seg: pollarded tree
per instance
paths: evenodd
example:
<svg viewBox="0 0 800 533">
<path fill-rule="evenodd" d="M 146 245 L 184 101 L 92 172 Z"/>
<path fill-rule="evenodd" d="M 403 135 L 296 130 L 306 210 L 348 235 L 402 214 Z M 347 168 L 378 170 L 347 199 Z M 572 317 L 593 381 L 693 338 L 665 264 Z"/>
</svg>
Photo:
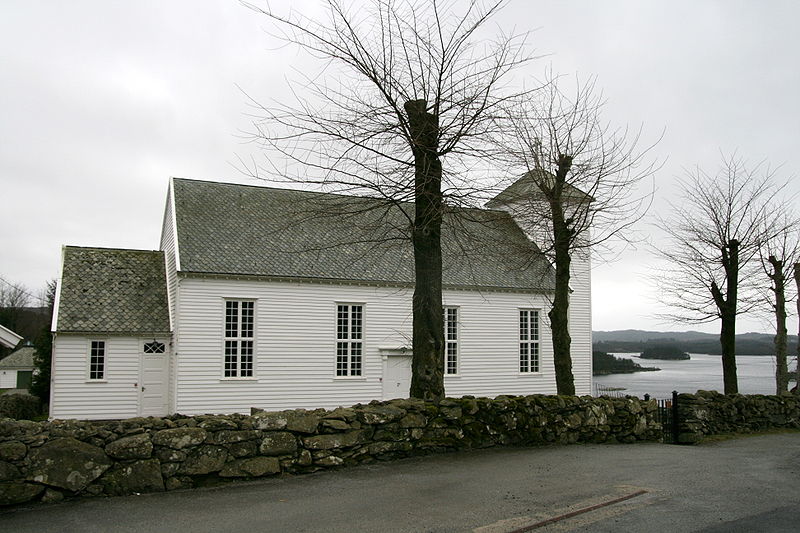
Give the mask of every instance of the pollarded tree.
<svg viewBox="0 0 800 533">
<path fill-rule="evenodd" d="M 793 271 L 796 289 L 796 301 L 798 321 L 798 341 L 797 345 L 796 370 L 796 374 L 795 381 L 796 385 L 794 390 L 796 394 L 800 394 L 800 262 L 796 262 L 793 266 Z"/>
<path fill-rule="evenodd" d="M 788 344 L 787 315 L 787 293 L 790 302 L 792 297 L 791 278 L 791 269 L 793 264 L 800 259 L 800 224 L 795 216 L 787 213 L 781 221 L 782 230 L 765 241 L 760 251 L 760 262 L 763 270 L 770 281 L 769 294 L 766 300 L 769 304 L 774 314 L 776 332 L 774 341 L 775 345 L 776 369 L 776 395 L 787 391 L 789 379 L 787 361 Z M 782 209 L 782 205 L 777 205 L 775 209 Z M 768 227 L 764 232 L 769 233 Z"/>
<path fill-rule="evenodd" d="M 614 129 L 601 118 L 603 98 L 595 89 L 595 81 L 577 82 L 572 95 L 561 88 L 561 79 L 548 74 L 546 83 L 534 98 L 512 101 L 506 108 L 504 135 L 496 139 L 514 176 L 523 176 L 500 194 L 489 206 L 498 200 L 509 206 L 519 220 L 525 221 L 526 227 L 555 267 L 555 291 L 549 316 L 553 347 L 558 394 L 575 394 L 572 370 L 569 319 L 571 268 L 576 257 L 588 263 L 590 250 L 600 253 L 611 240 L 627 242 L 631 236 L 630 229 L 646 212 L 652 193 L 639 191 L 638 184 L 656 170 L 655 162 L 646 160 L 650 147 L 639 149 L 639 133 L 630 134 L 626 128 Z"/>
<path fill-rule="evenodd" d="M 726 394 L 738 393 L 735 338 L 737 315 L 751 311 L 758 303 L 758 254 L 764 243 L 782 230 L 781 218 L 767 207 L 781 188 L 775 184 L 774 173 L 763 163 L 750 168 L 740 157 L 732 156 L 724 159 L 717 174 L 709 174 L 699 168 L 689 172 L 680 183 L 681 192 L 678 200 L 669 204 L 670 215 L 658 218 L 657 226 L 667 235 L 666 241 L 654 245 L 654 252 L 668 263 L 656 278 L 661 301 L 673 309 L 667 318 L 690 323 L 704 323 L 719 319 L 724 388 Z"/>
<path fill-rule="evenodd" d="M 491 147 L 487 141 L 499 125 L 494 119 L 505 100 L 532 92 L 509 89 L 510 75 L 515 68 L 529 61 L 524 35 L 486 35 L 488 23 L 505 3 L 372 0 L 368 5 L 349 9 L 337 0 L 322 1 L 328 18 L 322 22 L 293 12 L 284 15 L 270 8 L 246 3 L 253 10 L 268 17 L 282 33 L 278 36 L 324 62 L 324 71 L 309 74 L 293 86 L 296 102 L 261 105 L 255 101 L 255 139 L 278 156 L 282 165 L 248 165 L 246 172 L 254 176 L 273 175 L 285 180 L 316 185 L 328 191 L 354 193 L 375 198 L 380 209 L 413 201 L 413 213 L 400 209 L 408 218 L 408 233 L 414 250 L 412 397 L 435 399 L 443 396 L 444 341 L 443 337 L 441 228 L 443 215 L 450 203 L 467 204 L 482 195 L 485 186 L 475 181 L 474 168 L 483 168 Z"/>
</svg>

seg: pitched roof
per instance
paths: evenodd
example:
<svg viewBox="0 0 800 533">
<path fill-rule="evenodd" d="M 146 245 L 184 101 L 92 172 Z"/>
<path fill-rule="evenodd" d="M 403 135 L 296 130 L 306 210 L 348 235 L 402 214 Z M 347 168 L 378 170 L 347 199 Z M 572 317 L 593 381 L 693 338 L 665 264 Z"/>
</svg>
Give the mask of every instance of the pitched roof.
<svg viewBox="0 0 800 533">
<path fill-rule="evenodd" d="M 411 285 L 414 281 L 413 248 L 408 236 L 414 205 L 409 203 L 389 204 L 373 198 L 173 178 L 180 272 L 231 275 L 249 275 L 280 278 Z M 542 291 L 551 291 L 553 286 L 552 268 L 535 245 L 530 241 L 507 213 L 492 210 L 456 208 L 445 214 L 442 231 L 443 261 L 443 283 L 444 287 Z"/>
<path fill-rule="evenodd" d="M 36 352 L 34 348 L 29 346 L 25 346 L 13 352 L 0 361 L 0 368 L 21 368 L 25 369 L 34 367 L 34 362 L 33 358 Z"/>
<path fill-rule="evenodd" d="M 537 183 L 541 179 L 546 182 L 547 186 L 552 186 L 555 177 L 550 173 L 543 171 L 529 171 L 523 175 L 493 198 L 486 203 L 486 207 L 493 208 L 518 200 L 525 200 L 541 195 Z M 563 197 L 567 202 L 571 199 L 575 199 L 577 203 L 588 200 L 590 202 L 594 200 L 592 197 L 569 183 L 564 183 Z M 537 175 L 543 177 L 537 179 Z"/>
<path fill-rule="evenodd" d="M 63 269 L 60 287 L 57 328 L 57 332 L 84 332 L 118 334 L 137 334 L 166 333 L 170 331 L 167 296 L 164 254 L 160 251 L 153 251 L 65 246 L 63 254 Z"/>
</svg>

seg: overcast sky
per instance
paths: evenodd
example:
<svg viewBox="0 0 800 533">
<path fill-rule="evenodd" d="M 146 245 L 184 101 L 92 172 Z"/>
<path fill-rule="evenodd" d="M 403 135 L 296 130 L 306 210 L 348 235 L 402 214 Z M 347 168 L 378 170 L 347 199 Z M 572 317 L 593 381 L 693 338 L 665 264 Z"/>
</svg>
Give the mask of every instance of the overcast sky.
<svg viewBox="0 0 800 533">
<path fill-rule="evenodd" d="M 34 293 L 58 272 L 62 244 L 157 249 L 169 176 L 253 183 L 231 164 L 257 151 L 241 141 L 240 132 L 249 128 L 247 101 L 237 85 L 258 99 L 284 98 L 289 70 L 310 61 L 294 48 L 280 47 L 267 32 L 270 23 L 234 1 L 3 1 L 0 11 L 0 278 L 26 284 Z M 667 162 L 655 177 L 657 192 L 652 212 L 667 214 L 665 202 L 675 195 L 675 179 L 695 164 L 715 171 L 722 153 L 736 151 L 753 163 L 767 159 L 799 191 L 800 89 L 800 2 L 683 1 L 512 1 L 494 22 L 505 31 L 532 29 L 531 43 L 543 58 L 529 67 L 531 76 L 541 76 L 546 67 L 563 74 L 596 75 L 608 102 L 604 118 L 617 125 L 644 126 L 645 140 L 664 134 L 653 155 Z M 644 247 L 628 251 L 612 264 L 596 266 L 593 276 L 594 330 L 633 328 L 667 330 L 689 329 L 653 318 L 660 310 L 647 278 L 655 262 Z M 741 319 L 739 331 L 771 331 L 763 319 Z M 294 7 L 310 15 L 318 9 L 317 1 L 291 2 Z M 647 220 L 638 229 L 658 241 Z M 713 324 L 695 329 L 719 331 Z"/>
</svg>

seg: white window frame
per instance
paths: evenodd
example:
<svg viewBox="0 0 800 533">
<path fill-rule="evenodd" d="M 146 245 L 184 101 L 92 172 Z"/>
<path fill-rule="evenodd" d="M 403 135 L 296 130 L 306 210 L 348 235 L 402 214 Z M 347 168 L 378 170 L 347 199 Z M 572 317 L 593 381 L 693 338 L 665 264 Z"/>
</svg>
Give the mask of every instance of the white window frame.
<svg viewBox="0 0 800 533">
<path fill-rule="evenodd" d="M 444 326 L 444 373 L 445 377 L 460 376 L 460 314 L 460 308 L 456 306 L 444 306 L 443 318 Z M 450 330 L 450 322 L 449 320 L 451 311 L 455 313 L 454 330 Z M 450 372 L 451 368 L 450 364 L 451 346 L 454 350 L 453 354 L 455 363 L 453 372 Z"/>
<path fill-rule="evenodd" d="M 337 302 L 335 306 L 335 319 L 334 328 L 335 344 L 334 352 L 335 356 L 333 372 L 335 379 L 364 379 L 364 369 L 365 351 L 364 347 L 365 329 L 365 311 L 366 307 L 365 303 Z M 353 308 L 359 308 L 359 329 L 354 337 L 353 318 Z M 342 329 L 341 314 L 343 308 L 346 309 L 346 328 Z"/>
<path fill-rule="evenodd" d="M 541 374 L 541 310 L 534 308 L 520 308 L 517 313 L 518 317 L 518 352 L 517 364 L 518 372 L 523 375 Z"/>
<path fill-rule="evenodd" d="M 255 299 L 239 298 L 227 298 L 223 300 L 222 319 L 222 358 L 221 379 L 227 381 L 248 381 L 256 379 L 256 315 L 257 303 Z M 248 331 L 242 328 L 244 323 L 242 309 L 244 304 L 248 304 L 251 309 L 251 320 Z M 229 303 L 236 303 L 236 323 L 233 329 L 229 328 L 228 313 Z M 248 374 L 242 375 L 242 355 L 250 355 Z M 244 347 L 249 348 L 250 354 L 241 354 Z M 227 353 L 232 347 L 235 353 Z"/>
<path fill-rule="evenodd" d="M 86 378 L 87 382 L 98 383 L 102 383 L 107 382 L 108 368 L 108 343 L 107 339 L 102 339 L 94 338 L 92 339 L 88 339 L 87 352 L 87 363 Z M 102 377 L 93 377 L 93 362 L 92 360 L 95 343 L 102 343 Z"/>
</svg>

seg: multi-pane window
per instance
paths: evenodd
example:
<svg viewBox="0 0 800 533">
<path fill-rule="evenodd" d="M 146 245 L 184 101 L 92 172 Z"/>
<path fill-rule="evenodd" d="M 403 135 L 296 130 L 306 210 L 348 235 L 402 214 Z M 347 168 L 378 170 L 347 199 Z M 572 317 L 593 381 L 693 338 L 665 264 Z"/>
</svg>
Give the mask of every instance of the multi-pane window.
<svg viewBox="0 0 800 533">
<path fill-rule="evenodd" d="M 451 375 L 458 374 L 458 308 L 452 307 L 445 307 L 444 312 L 445 338 L 445 375 Z"/>
<path fill-rule="evenodd" d="M 254 301 L 245 301 L 227 300 L 225 304 L 225 312 L 224 367 L 224 377 L 253 377 L 254 315 Z"/>
<path fill-rule="evenodd" d="M 336 376 L 362 376 L 363 349 L 363 305 L 339 304 L 337 308 L 336 344 Z"/>
<path fill-rule="evenodd" d="M 519 310 L 519 371 L 522 373 L 528 373 L 539 372 L 539 310 Z"/>
<path fill-rule="evenodd" d="M 91 341 L 90 345 L 89 364 L 89 380 L 103 380 L 104 378 L 106 348 L 105 345 L 105 341 Z"/>
</svg>

